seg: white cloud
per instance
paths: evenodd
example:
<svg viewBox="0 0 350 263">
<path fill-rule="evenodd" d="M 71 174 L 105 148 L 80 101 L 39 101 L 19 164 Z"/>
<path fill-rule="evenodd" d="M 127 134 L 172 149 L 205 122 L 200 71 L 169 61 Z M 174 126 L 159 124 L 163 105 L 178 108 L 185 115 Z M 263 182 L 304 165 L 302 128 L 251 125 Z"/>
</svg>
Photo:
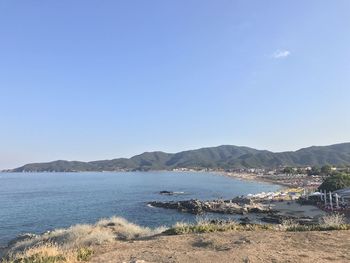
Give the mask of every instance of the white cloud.
<svg viewBox="0 0 350 263">
<path fill-rule="evenodd" d="M 272 57 L 276 59 L 280 59 L 285 58 L 291 55 L 291 52 L 288 50 L 276 50 L 272 55 Z"/>
</svg>

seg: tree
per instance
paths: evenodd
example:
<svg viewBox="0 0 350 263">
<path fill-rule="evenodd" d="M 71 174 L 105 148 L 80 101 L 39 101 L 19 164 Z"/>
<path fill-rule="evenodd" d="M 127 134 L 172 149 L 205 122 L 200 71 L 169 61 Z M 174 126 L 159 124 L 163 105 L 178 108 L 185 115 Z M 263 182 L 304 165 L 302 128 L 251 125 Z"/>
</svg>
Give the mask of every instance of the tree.
<svg viewBox="0 0 350 263">
<path fill-rule="evenodd" d="M 305 174 L 305 171 L 303 169 L 299 168 L 298 168 L 296 172 L 298 174 Z"/>
<path fill-rule="evenodd" d="M 319 175 L 321 172 L 320 168 L 316 167 L 312 167 L 311 170 L 308 171 L 308 174 L 309 176 L 314 175 Z"/>
<path fill-rule="evenodd" d="M 286 167 L 283 169 L 283 173 L 286 174 L 293 174 L 294 173 L 294 169 L 291 167 Z"/>
<path fill-rule="evenodd" d="M 344 173 L 338 173 L 326 178 L 323 183 L 319 186 L 319 190 L 335 191 L 336 190 L 344 188 L 350 187 L 350 174 Z"/>
<path fill-rule="evenodd" d="M 323 175 L 330 175 L 332 172 L 332 166 L 328 165 L 324 165 L 323 167 L 322 165 L 321 172 Z"/>
</svg>

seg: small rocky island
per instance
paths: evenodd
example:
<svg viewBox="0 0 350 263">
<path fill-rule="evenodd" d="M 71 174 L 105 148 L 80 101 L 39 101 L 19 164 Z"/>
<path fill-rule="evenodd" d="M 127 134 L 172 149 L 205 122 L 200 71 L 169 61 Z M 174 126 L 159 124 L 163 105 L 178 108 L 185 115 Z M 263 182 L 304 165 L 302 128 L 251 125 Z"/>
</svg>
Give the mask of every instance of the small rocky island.
<svg viewBox="0 0 350 263">
<path fill-rule="evenodd" d="M 159 194 L 162 195 L 181 195 L 186 193 L 184 192 L 177 192 L 164 190 L 162 191 L 160 191 Z"/>
</svg>

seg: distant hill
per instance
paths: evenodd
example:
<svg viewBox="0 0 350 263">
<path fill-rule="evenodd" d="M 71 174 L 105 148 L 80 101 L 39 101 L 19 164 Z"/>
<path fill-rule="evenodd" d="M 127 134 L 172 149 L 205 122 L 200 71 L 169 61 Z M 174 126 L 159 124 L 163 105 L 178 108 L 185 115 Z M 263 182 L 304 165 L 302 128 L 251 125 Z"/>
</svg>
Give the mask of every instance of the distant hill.
<svg viewBox="0 0 350 263">
<path fill-rule="evenodd" d="M 128 159 L 124 158 L 88 162 L 68 161 L 59 160 L 47 163 L 37 163 L 27 164 L 21 167 L 9 171 L 13 172 L 41 172 L 45 171 L 56 172 L 95 171 L 139 170 L 143 171 L 152 170 L 167 170 L 177 168 L 209 168 L 213 169 L 220 168 L 225 169 L 248 168 L 275 168 L 283 166 L 291 166 L 295 167 L 310 166 L 322 166 L 327 164 L 339 166 L 346 165 L 350 165 L 350 143 L 344 143 L 328 146 L 314 146 L 302 149 L 292 152 L 285 152 L 275 153 L 270 151 L 253 149 L 254 148 L 225 145 L 220 146 L 180 152 L 173 154 L 161 152 L 146 152 Z"/>
</svg>

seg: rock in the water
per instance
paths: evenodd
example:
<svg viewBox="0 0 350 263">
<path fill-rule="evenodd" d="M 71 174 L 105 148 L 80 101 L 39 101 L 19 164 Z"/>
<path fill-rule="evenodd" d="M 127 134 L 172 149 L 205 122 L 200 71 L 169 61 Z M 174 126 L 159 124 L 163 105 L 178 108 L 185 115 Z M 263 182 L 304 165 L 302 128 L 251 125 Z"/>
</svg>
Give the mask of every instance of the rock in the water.
<svg viewBox="0 0 350 263">
<path fill-rule="evenodd" d="M 174 195 L 174 192 L 172 191 L 167 191 L 163 190 L 165 191 L 160 191 L 159 194 L 166 195 Z"/>
</svg>

